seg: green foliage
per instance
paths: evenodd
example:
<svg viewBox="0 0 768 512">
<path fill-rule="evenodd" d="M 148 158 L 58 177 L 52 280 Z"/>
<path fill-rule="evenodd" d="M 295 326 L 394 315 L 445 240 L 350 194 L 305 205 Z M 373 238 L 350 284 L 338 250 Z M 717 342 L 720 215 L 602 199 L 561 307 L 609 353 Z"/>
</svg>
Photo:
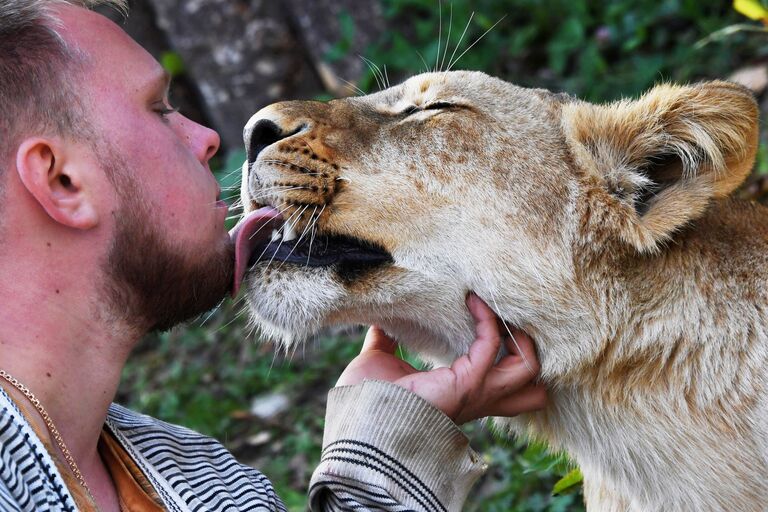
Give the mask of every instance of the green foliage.
<svg viewBox="0 0 768 512">
<path fill-rule="evenodd" d="M 229 153 L 226 157 L 222 169 L 215 170 L 214 173 L 220 185 L 222 192 L 221 198 L 232 206 L 239 204 L 240 190 L 242 175 L 242 166 L 246 159 L 246 152 L 242 148 Z M 236 214 L 242 212 L 238 206 L 232 209 L 232 215 L 227 222 L 227 226 L 230 230 L 236 223 L 237 219 Z"/>
<path fill-rule="evenodd" d="M 473 492 L 465 510 L 481 512 L 547 512 L 564 511 L 575 512 L 583 510 L 582 499 L 579 486 L 574 487 L 572 494 L 562 495 L 554 495 L 551 491 L 558 481 L 572 470 L 573 466 L 563 454 L 550 454 L 545 445 L 513 438 L 503 431 L 488 430 L 478 424 L 467 429 L 474 446 L 482 452 L 489 467 L 488 472 Z"/>
<path fill-rule="evenodd" d="M 343 10 L 339 16 L 339 22 L 340 30 L 339 39 L 335 45 L 331 48 L 325 56 L 326 60 L 332 62 L 340 59 L 346 56 L 353 48 L 353 44 L 355 33 L 355 28 L 354 21 L 349 13 Z"/>
<path fill-rule="evenodd" d="M 637 94 L 658 82 L 668 80 L 682 82 L 727 75 L 740 62 L 766 54 L 764 40 L 739 34 L 699 49 L 694 47 L 696 42 L 719 29 L 744 19 L 730 7 L 729 2 L 703 2 L 692 0 L 620 0 L 609 2 L 595 2 L 588 0 L 472 0 L 444 1 L 440 10 L 437 0 L 381 0 L 392 27 L 403 27 L 390 32 L 365 55 L 381 66 L 386 64 L 390 77 L 402 78 L 424 70 L 421 53 L 429 68 L 447 68 L 452 56 L 458 56 L 497 22 L 502 20 L 454 65 L 453 69 L 481 70 L 524 86 L 541 87 L 568 92 L 592 101 L 604 101 Z M 362 82 L 363 88 L 376 86 L 370 73 Z M 460 44 L 459 38 L 471 17 L 466 34 Z M 445 47 L 450 28 L 450 43 Z"/>
<path fill-rule="evenodd" d="M 583 476 L 580 470 L 577 468 L 570 471 L 555 484 L 553 488 L 553 494 L 565 494 L 570 492 L 574 492 L 583 481 Z"/>
<path fill-rule="evenodd" d="M 181 56 L 177 52 L 165 51 L 160 57 L 160 62 L 163 68 L 169 73 L 171 77 L 176 77 L 184 74 L 186 70 Z"/>
</svg>

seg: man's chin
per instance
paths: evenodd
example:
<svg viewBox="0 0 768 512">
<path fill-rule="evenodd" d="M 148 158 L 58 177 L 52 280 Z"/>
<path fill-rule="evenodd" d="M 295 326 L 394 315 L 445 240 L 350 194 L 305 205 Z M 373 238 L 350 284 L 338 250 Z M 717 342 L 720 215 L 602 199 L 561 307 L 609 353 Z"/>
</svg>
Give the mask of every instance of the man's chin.
<svg viewBox="0 0 768 512">
<path fill-rule="evenodd" d="M 136 326 L 143 330 L 165 330 L 214 308 L 228 293 L 234 278 L 234 247 L 228 237 L 218 246 L 205 251 L 179 250 L 170 246 L 168 236 L 163 236 L 156 225 L 140 221 L 136 218 L 130 219 L 121 216 L 107 265 L 110 292 L 114 313 L 123 317 L 127 324 Z"/>
<path fill-rule="evenodd" d="M 178 306 L 161 310 L 162 314 L 155 316 L 154 323 L 149 329 L 149 331 L 166 331 L 181 323 L 191 320 L 217 307 L 228 294 L 232 279 L 231 274 L 224 282 L 225 286 L 209 287 L 204 291 L 203 295 L 194 295 L 200 293 L 201 288 L 190 289 L 186 289 L 179 287 L 175 290 L 169 290 L 168 295 L 168 299 L 172 295 L 190 294 L 189 296 L 194 297 L 193 301 L 180 302 Z M 154 308 L 156 312 L 158 308 Z"/>
<path fill-rule="evenodd" d="M 161 293 L 155 292 L 144 294 L 145 309 L 148 315 L 155 313 L 155 322 L 151 329 L 162 331 L 167 330 L 178 324 L 192 319 L 216 307 L 228 295 L 234 276 L 234 251 L 230 250 L 223 253 L 219 252 L 210 255 L 207 260 L 184 266 L 179 264 L 175 273 L 175 277 Z"/>
</svg>

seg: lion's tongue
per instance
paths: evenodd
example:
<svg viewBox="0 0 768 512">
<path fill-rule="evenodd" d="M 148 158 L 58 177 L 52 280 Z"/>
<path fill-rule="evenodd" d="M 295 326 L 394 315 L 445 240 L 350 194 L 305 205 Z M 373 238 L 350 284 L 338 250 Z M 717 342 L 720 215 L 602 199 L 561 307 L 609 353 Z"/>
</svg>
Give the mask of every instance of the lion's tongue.
<svg viewBox="0 0 768 512">
<path fill-rule="evenodd" d="M 262 245 L 265 239 L 270 240 L 273 228 L 277 228 L 282 220 L 278 211 L 270 207 L 264 207 L 248 214 L 230 231 L 230 235 L 235 241 L 235 267 L 234 280 L 231 291 L 233 297 L 237 295 L 251 256 L 255 247 Z"/>
</svg>

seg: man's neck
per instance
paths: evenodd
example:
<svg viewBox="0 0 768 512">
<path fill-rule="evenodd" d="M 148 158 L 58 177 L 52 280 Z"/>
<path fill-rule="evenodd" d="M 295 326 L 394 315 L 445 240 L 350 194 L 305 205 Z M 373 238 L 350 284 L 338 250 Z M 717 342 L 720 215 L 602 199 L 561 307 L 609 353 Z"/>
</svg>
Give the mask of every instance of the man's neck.
<svg viewBox="0 0 768 512">
<path fill-rule="evenodd" d="M 108 408 L 117 390 L 122 369 L 131 350 L 139 340 L 140 334 L 106 321 L 107 315 L 94 294 L 89 301 L 83 296 L 68 297 L 68 288 L 28 287 L 24 290 L 12 289 L 7 280 L 0 283 L 0 296 L 6 298 L 0 310 L 0 367 L 17 379 L 38 398 L 56 426 L 80 469 L 87 474 L 98 464 L 97 442 L 105 420 Z"/>
</svg>

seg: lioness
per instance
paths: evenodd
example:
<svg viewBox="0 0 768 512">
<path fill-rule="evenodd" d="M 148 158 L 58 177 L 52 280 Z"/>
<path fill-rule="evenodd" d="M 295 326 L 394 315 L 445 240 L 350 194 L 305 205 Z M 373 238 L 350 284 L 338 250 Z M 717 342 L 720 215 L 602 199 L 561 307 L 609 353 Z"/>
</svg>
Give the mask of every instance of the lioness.
<svg viewBox="0 0 768 512">
<path fill-rule="evenodd" d="M 504 422 L 517 431 L 526 431 L 571 454 L 585 475 L 585 499 L 591 511 L 768 511 L 768 210 L 758 205 L 726 197 L 747 177 L 755 157 L 758 135 L 756 103 L 746 89 L 728 82 L 711 82 L 690 86 L 658 85 L 638 100 L 596 105 L 547 91 L 521 88 L 476 72 L 426 73 L 377 94 L 328 102 L 284 102 L 267 107 L 253 117 L 246 128 L 247 158 L 241 195 L 250 214 L 238 233 L 238 274 L 247 271 L 248 296 L 254 318 L 267 334 L 291 344 L 332 323 L 375 323 L 427 359 L 441 364 L 464 352 L 474 335 L 464 296 L 472 289 L 506 321 L 527 330 L 537 340 L 542 378 L 551 389 L 547 410 Z M 272 238 L 259 236 L 252 226 L 271 218 Z"/>
</svg>

